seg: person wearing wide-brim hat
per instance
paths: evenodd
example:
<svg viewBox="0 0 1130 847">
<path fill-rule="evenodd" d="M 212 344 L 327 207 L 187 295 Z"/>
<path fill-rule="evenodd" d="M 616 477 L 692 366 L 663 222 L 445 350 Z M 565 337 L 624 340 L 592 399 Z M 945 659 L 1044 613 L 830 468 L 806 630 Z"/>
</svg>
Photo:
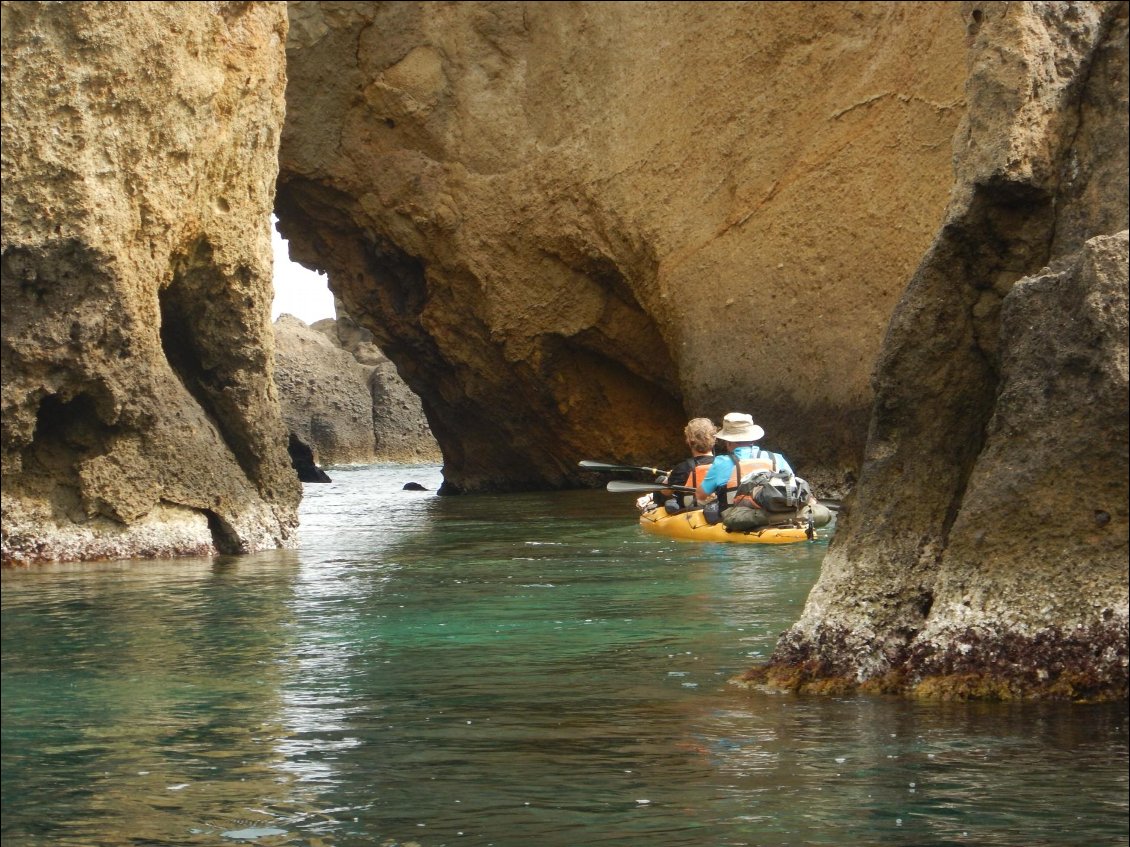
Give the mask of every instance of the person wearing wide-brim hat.
<svg viewBox="0 0 1130 847">
<path fill-rule="evenodd" d="M 750 415 L 742 413 L 728 413 L 723 419 L 723 426 L 716 435 L 717 439 L 738 445 L 755 443 L 763 437 L 765 433 L 762 427 L 754 423 Z"/>
<path fill-rule="evenodd" d="M 696 492 L 698 499 L 705 502 L 712 494 L 717 498 L 703 509 L 704 516 L 709 523 L 718 523 L 721 519 L 721 514 L 729 504 L 729 497 L 736 488 L 742 474 L 737 471 L 754 461 L 766 470 L 794 472 L 783 455 L 760 448 L 756 444 L 765 434 L 763 428 L 754 423 L 750 414 L 732 412 L 725 415 L 722 427 L 715 437 L 727 446 L 727 451 L 716 451 L 716 456 L 708 472 Z"/>
</svg>

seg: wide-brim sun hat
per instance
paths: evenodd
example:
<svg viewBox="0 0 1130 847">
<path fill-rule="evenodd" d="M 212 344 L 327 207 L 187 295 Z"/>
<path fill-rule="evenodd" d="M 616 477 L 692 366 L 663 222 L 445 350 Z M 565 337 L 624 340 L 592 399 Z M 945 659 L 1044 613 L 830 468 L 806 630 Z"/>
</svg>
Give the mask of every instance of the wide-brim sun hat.
<svg viewBox="0 0 1130 847">
<path fill-rule="evenodd" d="M 716 438 L 722 440 L 730 442 L 756 442 L 765 434 L 763 429 L 753 422 L 751 415 L 740 413 L 728 413 L 723 419 L 723 425 L 720 431 L 716 434 Z"/>
</svg>

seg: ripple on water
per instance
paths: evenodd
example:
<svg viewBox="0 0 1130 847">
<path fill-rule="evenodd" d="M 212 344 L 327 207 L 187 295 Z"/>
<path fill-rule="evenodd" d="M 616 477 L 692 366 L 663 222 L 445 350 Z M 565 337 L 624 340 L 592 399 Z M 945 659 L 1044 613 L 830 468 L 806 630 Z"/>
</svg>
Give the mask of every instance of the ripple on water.
<svg viewBox="0 0 1130 847">
<path fill-rule="evenodd" d="M 755 656 L 765 657 L 802 607 L 828 542 L 777 547 L 676 543 L 640 532 L 630 499 L 598 492 L 447 498 L 399 489 L 408 478 L 437 489 L 439 468 L 333 468 L 329 486 L 306 486 L 299 550 L 171 563 L 119 563 L 0 574 L 3 579 L 3 842 L 7 845 L 132 843 L 309 845 L 442 844 L 518 845 L 885 844 L 1127 844 L 1127 733 L 1124 709 L 910 703 L 879 698 L 804 698 L 738 690 L 725 683 Z"/>
</svg>

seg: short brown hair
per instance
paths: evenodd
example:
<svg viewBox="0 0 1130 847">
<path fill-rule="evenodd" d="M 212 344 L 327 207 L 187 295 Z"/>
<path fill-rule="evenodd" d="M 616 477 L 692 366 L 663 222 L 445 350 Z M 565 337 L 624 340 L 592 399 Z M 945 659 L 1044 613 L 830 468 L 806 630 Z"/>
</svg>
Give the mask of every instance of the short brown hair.
<svg viewBox="0 0 1130 847">
<path fill-rule="evenodd" d="M 684 430 L 684 434 L 688 445 L 695 451 L 704 453 L 712 450 L 717 429 L 711 420 L 707 418 L 696 418 L 689 421 Z"/>
</svg>

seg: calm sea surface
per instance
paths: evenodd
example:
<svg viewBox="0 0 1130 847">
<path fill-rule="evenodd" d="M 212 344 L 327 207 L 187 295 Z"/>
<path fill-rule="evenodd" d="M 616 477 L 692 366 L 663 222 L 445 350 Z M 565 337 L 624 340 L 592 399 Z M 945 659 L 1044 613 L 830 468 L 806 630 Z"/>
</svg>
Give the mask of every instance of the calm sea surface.
<svg viewBox="0 0 1130 847">
<path fill-rule="evenodd" d="M 299 550 L 240 557 L 53 567 L 2 573 L 2 845 L 497 845 L 501 847 L 728 845 L 1127 845 L 1128 736 L 1126 706 L 927 704 L 873 697 L 805 698 L 740 690 L 726 680 L 771 652 L 777 635 L 798 616 L 828 542 L 783 546 L 684 544 L 643 535 L 636 525 L 632 496 L 590 492 L 451 498 L 400 490 L 407 480 L 438 487 L 438 466 L 335 468 L 332 485 L 307 485 Z"/>
</svg>

